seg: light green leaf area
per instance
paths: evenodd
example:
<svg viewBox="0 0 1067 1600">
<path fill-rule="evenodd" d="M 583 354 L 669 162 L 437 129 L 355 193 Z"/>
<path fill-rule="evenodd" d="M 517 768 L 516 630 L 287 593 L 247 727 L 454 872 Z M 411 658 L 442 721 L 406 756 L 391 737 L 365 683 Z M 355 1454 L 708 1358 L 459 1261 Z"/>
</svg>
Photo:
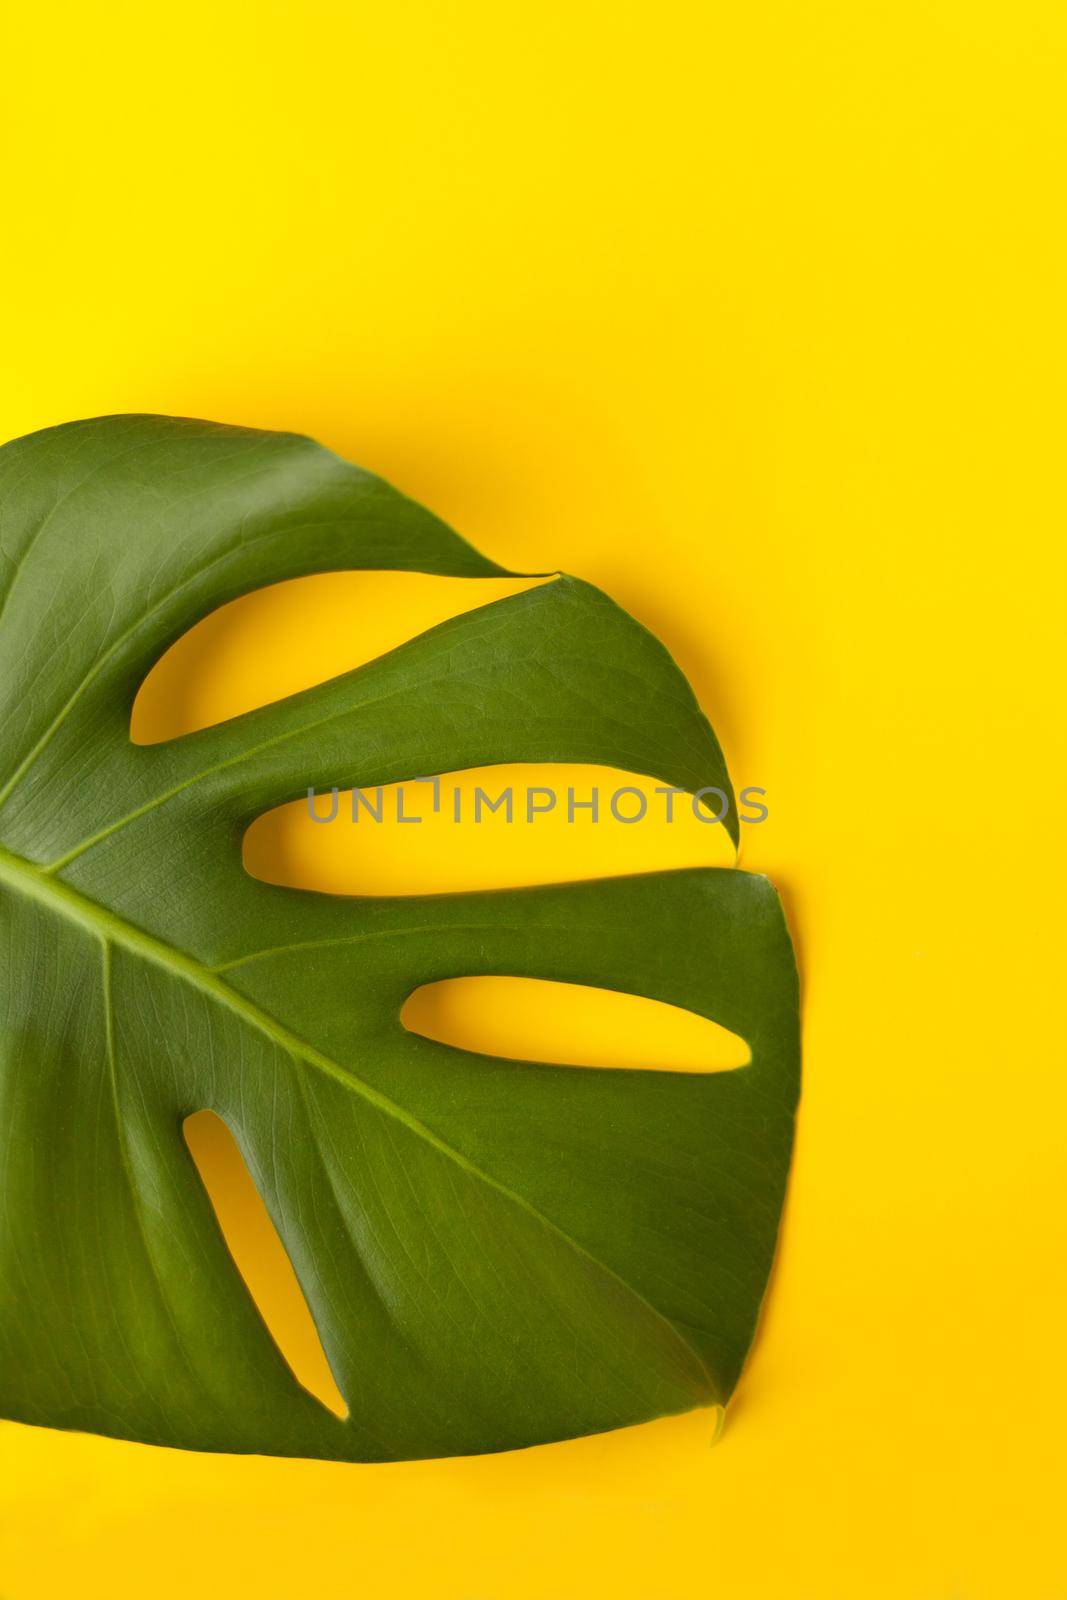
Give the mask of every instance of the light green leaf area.
<svg viewBox="0 0 1067 1600">
<path fill-rule="evenodd" d="M 78 422 L 6 445 L 0 456 L 0 1412 L 8 1419 L 198 1449 L 372 1461 L 500 1450 L 602 1430 L 729 1399 L 752 1337 L 774 1250 L 790 1155 L 799 1075 L 797 977 L 784 917 L 767 881 L 735 870 L 697 869 L 530 889 L 399 898 L 341 897 L 267 886 L 243 870 L 241 836 L 256 816 L 315 787 L 374 785 L 487 764 L 547 761 L 604 764 L 688 790 L 729 786 L 719 745 L 677 666 L 649 633 L 591 585 L 565 577 L 471 611 L 330 682 L 207 730 L 149 747 L 130 743 L 130 709 L 141 681 L 170 644 L 214 608 L 259 586 L 326 569 L 392 569 L 485 578 L 502 572 L 411 500 L 304 438 L 139 415 Z M 407 1032 L 398 1013 L 416 987 L 450 977 L 495 974 L 600 986 L 682 1006 L 743 1036 L 753 1059 L 737 1071 L 695 1074 L 525 1063 L 468 1053 Z M 348 1412 L 342 1420 L 302 1389 L 279 1352 L 228 1250 L 182 1133 L 185 1118 L 205 1108 L 230 1126 L 292 1261 Z"/>
</svg>

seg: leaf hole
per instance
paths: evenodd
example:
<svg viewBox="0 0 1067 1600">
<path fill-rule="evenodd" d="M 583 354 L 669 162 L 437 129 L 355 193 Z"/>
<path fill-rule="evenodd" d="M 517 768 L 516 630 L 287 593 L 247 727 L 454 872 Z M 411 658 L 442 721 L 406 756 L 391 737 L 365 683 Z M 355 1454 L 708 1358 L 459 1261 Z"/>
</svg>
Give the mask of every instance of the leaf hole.
<svg viewBox="0 0 1067 1600">
<path fill-rule="evenodd" d="M 219 607 L 176 640 L 153 666 L 140 687 L 132 709 L 130 737 L 136 744 L 152 744 L 175 738 L 224 721 L 309 688 L 372 661 L 446 620 L 549 581 L 541 578 L 455 578 L 415 572 L 346 570 L 312 575 L 267 586 Z"/>
<path fill-rule="evenodd" d="M 447 978 L 418 988 L 406 1001 L 400 1019 L 410 1031 L 437 1042 L 491 1056 L 582 1067 L 634 1069 L 702 1074 L 730 1071 L 750 1064 L 751 1053 L 745 1039 L 711 1020 L 669 1003 L 618 991 L 551 980 L 497 976 Z"/>
<path fill-rule="evenodd" d="M 287 1252 L 229 1128 L 216 1113 L 204 1110 L 187 1117 L 183 1125 L 186 1142 L 212 1205 L 228 1249 L 267 1328 L 297 1381 L 323 1406 L 343 1420 L 349 1411 L 330 1369 L 315 1323 Z"/>
<path fill-rule="evenodd" d="M 670 805 L 654 779 L 597 765 L 558 763 L 515 763 L 447 773 L 430 782 L 408 781 L 358 792 L 327 790 L 313 799 L 314 818 L 307 797 L 276 808 L 256 819 L 244 836 L 244 862 L 252 876 L 281 886 L 355 895 L 397 895 L 450 893 L 561 882 L 697 866 L 733 866 L 734 849 L 723 825 L 696 816 L 691 796 L 675 795 Z M 590 804 L 594 792 L 598 799 L 595 819 Z"/>
</svg>

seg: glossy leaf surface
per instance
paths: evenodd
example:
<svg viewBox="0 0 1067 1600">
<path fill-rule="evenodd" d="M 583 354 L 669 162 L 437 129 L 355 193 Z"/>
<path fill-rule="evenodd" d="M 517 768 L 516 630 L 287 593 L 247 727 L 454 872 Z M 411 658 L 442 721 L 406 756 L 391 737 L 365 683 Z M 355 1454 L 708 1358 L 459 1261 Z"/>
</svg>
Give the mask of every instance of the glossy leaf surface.
<svg viewBox="0 0 1067 1600">
<path fill-rule="evenodd" d="M 412 501 L 305 439 L 164 418 L 121 416 L 68 425 L 0 450 L 0 1410 L 7 1418 L 191 1448 L 375 1460 L 504 1449 L 618 1426 L 730 1397 L 750 1343 L 773 1254 L 790 1155 L 798 1078 L 797 982 L 789 937 L 772 887 L 738 870 L 700 869 L 522 890 L 355 900 L 267 886 L 243 871 L 240 840 L 252 819 L 314 786 L 370 786 L 468 767 L 523 761 L 598 762 L 690 791 L 729 785 L 719 747 L 686 682 L 661 645 L 598 590 L 566 576 L 452 619 L 343 677 L 204 731 L 150 747 L 129 742 L 130 706 L 147 671 L 177 636 L 228 599 L 285 578 L 344 567 L 498 577 L 501 571 Z M 530 977 L 609 988 L 682 1006 L 742 1036 L 753 1059 L 735 1071 L 704 1074 L 587 1069 L 483 1057 L 407 1032 L 398 1014 L 418 986 L 468 974 Z M 206 1108 L 229 1124 L 290 1256 L 349 1414 L 340 1420 L 300 1387 L 274 1344 L 227 1249 L 181 1131 L 186 1116 Z"/>
</svg>

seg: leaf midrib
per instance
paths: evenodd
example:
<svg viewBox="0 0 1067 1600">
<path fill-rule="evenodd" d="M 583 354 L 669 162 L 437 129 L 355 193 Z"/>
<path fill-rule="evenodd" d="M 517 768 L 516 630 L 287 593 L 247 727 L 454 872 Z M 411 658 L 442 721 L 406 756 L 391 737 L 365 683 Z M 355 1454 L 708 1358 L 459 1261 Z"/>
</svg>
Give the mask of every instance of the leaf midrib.
<svg viewBox="0 0 1067 1600">
<path fill-rule="evenodd" d="M 517 1205 L 619 1286 L 659 1321 L 704 1377 L 711 1401 L 718 1401 L 718 1386 L 702 1355 L 680 1332 L 676 1324 L 621 1275 L 520 1194 L 485 1171 L 396 1102 L 289 1030 L 194 958 L 135 926 L 0 844 L 0 883 L 93 934 L 106 944 L 117 945 L 186 982 L 238 1016 L 246 1024 L 266 1037 L 284 1053 L 309 1065 L 356 1094 L 384 1115 L 390 1116 L 473 1177 Z"/>
</svg>

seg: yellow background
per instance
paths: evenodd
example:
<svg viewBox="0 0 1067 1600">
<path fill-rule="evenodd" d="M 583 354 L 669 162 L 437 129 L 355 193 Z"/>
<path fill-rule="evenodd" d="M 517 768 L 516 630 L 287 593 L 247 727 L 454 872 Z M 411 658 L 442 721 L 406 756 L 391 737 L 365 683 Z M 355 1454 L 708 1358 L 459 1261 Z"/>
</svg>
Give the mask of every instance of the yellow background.
<svg viewBox="0 0 1067 1600">
<path fill-rule="evenodd" d="M 1064 78 L 1067 19 L 1059 0 L 900 0 L 537 4 L 191 0 L 179 5 L 12 6 L 1 32 L 0 436 L 87 414 L 144 408 L 310 432 L 424 500 L 500 562 L 525 571 L 563 567 L 605 587 L 670 643 L 718 728 L 736 780 L 769 789 L 772 819 L 745 836 L 745 864 L 771 874 L 785 895 L 806 975 L 806 1091 L 782 1251 L 760 1337 L 718 1446 L 707 1413 L 503 1457 L 372 1467 L 206 1457 L 0 1425 L 0 1595 L 9 1600 L 422 1595 L 450 1600 L 666 1600 L 698 1594 L 765 1600 L 1042 1600 L 1067 1594 L 1063 1509 L 1064 1400 L 1063 723 Z M 234 653 L 218 637 L 197 668 L 204 716 L 240 674 L 300 675 L 308 629 L 354 644 L 335 613 L 346 579 L 286 598 L 287 625 Z"/>
</svg>

